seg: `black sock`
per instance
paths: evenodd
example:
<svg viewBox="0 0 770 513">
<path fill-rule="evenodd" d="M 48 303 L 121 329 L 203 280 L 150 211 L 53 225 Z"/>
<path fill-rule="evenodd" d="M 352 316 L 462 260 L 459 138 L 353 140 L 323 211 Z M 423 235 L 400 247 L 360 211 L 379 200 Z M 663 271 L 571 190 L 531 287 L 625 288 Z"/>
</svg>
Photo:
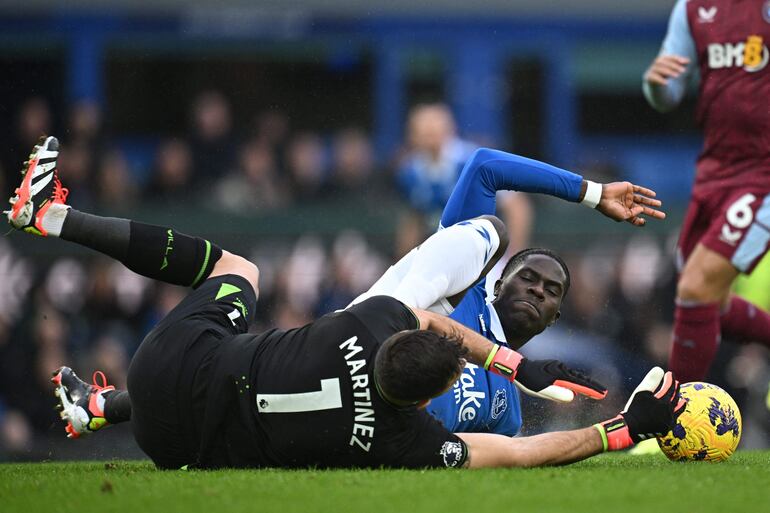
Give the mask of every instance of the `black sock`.
<svg viewBox="0 0 770 513">
<path fill-rule="evenodd" d="M 61 230 L 60 238 L 77 243 L 110 256 L 122 262 L 126 257 L 129 245 L 131 229 L 129 220 L 125 219 L 96 216 L 78 211 L 74 209 L 69 209 Z"/>
<path fill-rule="evenodd" d="M 125 219 L 101 217 L 69 209 L 60 233 L 62 239 L 74 242 L 101 252 L 118 260 L 135 272 L 144 276 L 176 285 L 197 287 L 208 277 L 216 263 L 222 256 L 222 249 L 203 239 L 186 235 L 168 228 L 140 223 Z"/>
<path fill-rule="evenodd" d="M 105 418 L 110 424 L 114 424 L 129 421 L 132 414 L 130 397 L 127 391 L 119 390 L 109 392 L 105 392 L 105 397 L 104 412 Z"/>
</svg>

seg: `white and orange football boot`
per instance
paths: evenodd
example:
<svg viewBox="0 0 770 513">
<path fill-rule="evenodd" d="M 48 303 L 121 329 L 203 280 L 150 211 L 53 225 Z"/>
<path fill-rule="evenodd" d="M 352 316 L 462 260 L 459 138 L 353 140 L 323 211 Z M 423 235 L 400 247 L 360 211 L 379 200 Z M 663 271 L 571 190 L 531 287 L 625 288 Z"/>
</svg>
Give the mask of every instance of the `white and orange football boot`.
<svg viewBox="0 0 770 513">
<path fill-rule="evenodd" d="M 54 393 L 58 400 L 57 408 L 60 412 L 60 417 L 68 424 L 64 427 L 68 438 L 77 438 L 82 435 L 92 433 L 109 425 L 104 415 L 105 393 L 116 390 L 114 386 L 107 386 L 106 378 L 101 371 L 96 371 L 93 376 L 93 384 L 88 384 L 80 379 L 71 368 L 64 366 L 53 373 L 52 381 L 56 386 Z M 101 377 L 102 385 L 97 384 L 97 376 Z"/>
<path fill-rule="evenodd" d="M 9 222 L 16 229 L 40 236 L 48 236 L 53 226 L 60 228 L 67 209 L 66 200 L 69 191 L 62 186 L 58 175 L 57 160 L 59 153 L 59 144 L 57 138 L 50 136 L 43 136 L 33 149 L 21 172 L 23 177 L 22 183 L 15 191 L 15 195 L 10 199 L 11 210 L 5 212 Z"/>
</svg>

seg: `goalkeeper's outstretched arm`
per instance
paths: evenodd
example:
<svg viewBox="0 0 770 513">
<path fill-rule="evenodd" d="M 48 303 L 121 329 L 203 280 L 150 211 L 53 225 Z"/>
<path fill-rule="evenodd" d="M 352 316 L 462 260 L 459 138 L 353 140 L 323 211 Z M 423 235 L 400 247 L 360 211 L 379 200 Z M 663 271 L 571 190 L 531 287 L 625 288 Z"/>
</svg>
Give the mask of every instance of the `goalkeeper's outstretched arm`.
<svg viewBox="0 0 770 513">
<path fill-rule="evenodd" d="M 466 464 L 470 468 L 515 467 L 529 467 L 563 465 L 579 461 L 604 452 L 602 440 L 598 431 L 592 427 L 571 431 L 546 433 L 528 437 L 511 438 L 502 435 L 482 433 L 455 433 L 467 444 L 469 457 Z"/>
<path fill-rule="evenodd" d="M 582 460 L 603 452 L 625 449 L 642 440 L 668 433 L 687 404 L 679 397 L 679 384 L 671 373 L 655 367 L 647 375 L 633 393 L 623 411 L 615 417 L 591 427 L 577 430 L 547 433 L 530 437 L 510 438 L 501 435 L 477 433 L 456 433 L 467 444 L 469 457 L 465 465 L 471 468 L 500 467 L 528 467 L 566 464 Z"/>
</svg>

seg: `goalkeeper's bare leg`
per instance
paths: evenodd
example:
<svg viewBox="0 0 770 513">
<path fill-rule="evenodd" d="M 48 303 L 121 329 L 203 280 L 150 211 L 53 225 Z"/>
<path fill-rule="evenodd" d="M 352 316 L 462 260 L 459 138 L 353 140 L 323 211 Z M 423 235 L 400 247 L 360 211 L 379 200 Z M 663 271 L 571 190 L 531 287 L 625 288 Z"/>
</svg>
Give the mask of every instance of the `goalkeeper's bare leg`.
<svg viewBox="0 0 770 513">
<path fill-rule="evenodd" d="M 101 217 L 75 210 L 66 203 L 68 192 L 59 179 L 57 167 L 59 144 L 55 137 L 43 137 L 33 149 L 22 170 L 22 181 L 10 201 L 11 209 L 6 212 L 9 223 L 18 230 L 44 237 L 57 237 L 93 249 L 116 259 L 138 274 L 167 283 L 196 288 L 209 278 L 227 275 L 239 276 L 245 279 L 257 294 L 259 273 L 255 265 L 243 258 L 223 250 L 208 240 L 183 234 L 170 228 L 145 224 L 126 219 Z M 126 421 L 131 418 L 131 402 L 127 391 L 118 391 L 107 385 L 103 375 L 101 384 L 97 384 L 95 373 L 93 386 L 83 382 L 68 366 L 56 370 L 52 380 L 55 384 L 62 416 L 67 422 L 66 430 L 70 438 L 95 431 L 108 424 Z"/>
</svg>

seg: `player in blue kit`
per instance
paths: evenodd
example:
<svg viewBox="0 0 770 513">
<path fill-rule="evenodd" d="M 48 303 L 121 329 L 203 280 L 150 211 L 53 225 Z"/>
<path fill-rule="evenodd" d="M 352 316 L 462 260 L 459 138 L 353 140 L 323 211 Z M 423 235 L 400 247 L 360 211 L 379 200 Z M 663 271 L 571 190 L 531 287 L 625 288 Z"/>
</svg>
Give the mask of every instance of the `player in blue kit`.
<svg viewBox="0 0 770 513">
<path fill-rule="evenodd" d="M 467 293 L 450 317 L 481 334 L 495 343 L 517 349 L 538 333 L 555 322 L 558 317 L 561 302 L 569 287 L 569 274 L 566 266 L 556 254 L 544 249 L 533 248 L 521 251 L 510 259 L 496 287 L 496 298 L 491 302 L 487 300 L 485 288 L 486 278 L 482 280 Z M 489 432 L 513 436 L 519 432 L 522 423 L 520 403 L 517 391 L 513 383 L 469 363 L 464 370 L 463 374 L 450 391 L 433 400 L 428 407 L 429 412 L 442 421 L 448 428 L 457 432 Z M 552 275 L 548 283 L 543 283 L 542 297 L 549 304 L 538 306 L 524 306 L 525 310 L 535 309 L 532 316 L 525 311 L 523 318 L 510 320 L 512 335 L 508 337 L 498 311 L 512 294 L 509 287 L 502 295 L 499 288 L 503 281 L 514 286 L 517 281 L 525 286 L 538 286 L 534 280 L 541 277 L 538 267 Z M 530 318 L 545 323 L 545 327 L 532 329 L 526 325 Z"/>
<path fill-rule="evenodd" d="M 580 175 L 534 160 L 496 150 L 480 149 L 475 152 L 465 166 L 442 215 L 439 232 L 392 267 L 359 301 L 372 295 L 393 293 L 407 302 L 447 315 L 497 344 L 517 349 L 559 319 L 561 302 L 569 289 L 570 279 L 566 264 L 555 253 L 538 248 L 521 251 L 510 259 L 495 287 L 495 299 L 487 301 L 485 289 L 485 275 L 503 253 L 504 235 L 484 224 L 478 217 L 495 215 L 497 190 L 508 190 L 548 194 L 569 201 L 582 203 L 617 221 L 625 220 L 636 226 L 644 226 L 645 220 L 641 215 L 662 219 L 665 215 L 654 208 L 661 206 L 651 190 L 624 182 L 600 185 L 583 179 Z M 461 377 L 449 391 L 431 401 L 427 410 L 453 432 L 488 432 L 512 436 L 518 433 L 522 422 L 518 392 L 510 381 L 468 363 Z M 563 389 L 549 393 L 531 394 L 558 401 L 570 401 L 573 395 Z M 602 399 L 607 392 L 601 388 L 577 390 L 573 385 L 572 389 L 596 399 Z M 475 275 L 480 278 L 470 289 L 459 292 L 452 288 L 453 283 L 469 283 Z M 442 228 L 458 225 L 465 230 L 442 234 Z M 551 361 L 553 374 L 561 372 L 556 361 Z M 434 239 L 448 239 L 439 244 Z"/>
</svg>

